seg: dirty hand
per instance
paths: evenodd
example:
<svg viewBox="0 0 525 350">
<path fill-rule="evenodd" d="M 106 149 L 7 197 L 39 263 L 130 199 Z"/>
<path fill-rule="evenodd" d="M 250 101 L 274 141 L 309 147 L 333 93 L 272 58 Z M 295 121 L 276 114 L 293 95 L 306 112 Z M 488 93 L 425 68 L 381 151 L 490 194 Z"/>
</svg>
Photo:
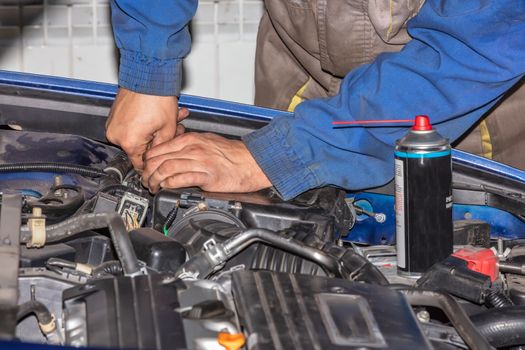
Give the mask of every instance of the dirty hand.
<svg viewBox="0 0 525 350">
<path fill-rule="evenodd" d="M 121 87 L 114 102 L 108 119 L 106 123 L 106 138 L 112 143 L 121 147 L 128 155 L 135 169 L 143 170 L 143 156 L 147 149 L 167 141 L 184 132 L 184 127 L 176 124 L 189 115 L 188 109 L 178 109 L 178 98 L 174 96 L 156 96 L 137 93 Z"/>
<path fill-rule="evenodd" d="M 206 191 L 213 192 L 251 192 L 272 186 L 270 182 L 242 141 L 230 140 L 211 133 L 187 133 L 169 141 L 151 148 L 146 154 L 145 166 L 142 178 L 143 184 L 149 188 L 151 192 L 155 193 L 161 188 L 177 188 L 197 186 Z"/>
</svg>

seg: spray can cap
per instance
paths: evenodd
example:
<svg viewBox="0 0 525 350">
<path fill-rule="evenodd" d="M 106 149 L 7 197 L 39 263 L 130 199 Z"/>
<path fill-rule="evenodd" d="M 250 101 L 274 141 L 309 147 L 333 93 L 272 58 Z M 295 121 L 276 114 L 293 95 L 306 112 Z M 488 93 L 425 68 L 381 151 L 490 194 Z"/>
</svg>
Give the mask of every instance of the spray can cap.
<svg viewBox="0 0 525 350">
<path fill-rule="evenodd" d="M 417 131 L 430 131 L 432 130 L 432 126 L 429 120 L 429 117 L 425 115 L 419 115 L 415 117 L 414 124 L 412 128 L 412 130 Z"/>
</svg>

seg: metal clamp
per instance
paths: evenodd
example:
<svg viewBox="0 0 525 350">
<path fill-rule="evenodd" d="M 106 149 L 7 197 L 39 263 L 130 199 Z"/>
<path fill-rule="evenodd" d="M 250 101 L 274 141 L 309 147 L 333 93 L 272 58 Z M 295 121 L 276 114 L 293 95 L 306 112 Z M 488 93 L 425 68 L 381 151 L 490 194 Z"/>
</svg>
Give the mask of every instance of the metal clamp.
<svg viewBox="0 0 525 350">
<path fill-rule="evenodd" d="M 53 314 L 52 317 L 51 321 L 46 324 L 39 323 L 39 327 L 44 334 L 48 334 L 54 332 L 56 329 L 56 322 L 55 317 Z"/>
</svg>

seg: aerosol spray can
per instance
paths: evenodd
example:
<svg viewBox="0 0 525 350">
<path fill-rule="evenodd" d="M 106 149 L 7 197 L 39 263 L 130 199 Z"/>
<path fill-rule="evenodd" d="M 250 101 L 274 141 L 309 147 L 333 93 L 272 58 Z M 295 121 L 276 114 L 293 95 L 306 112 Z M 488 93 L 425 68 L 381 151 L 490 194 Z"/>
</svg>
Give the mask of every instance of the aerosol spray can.
<svg viewBox="0 0 525 350">
<path fill-rule="evenodd" d="M 444 259 L 452 253 L 453 245 L 451 148 L 448 140 L 440 135 L 432 127 L 427 116 L 417 116 L 414 125 L 406 135 L 396 142 L 395 153 L 395 201 L 396 223 L 397 257 L 398 271 L 403 274 L 416 276 L 424 272 L 435 263 Z"/>
</svg>

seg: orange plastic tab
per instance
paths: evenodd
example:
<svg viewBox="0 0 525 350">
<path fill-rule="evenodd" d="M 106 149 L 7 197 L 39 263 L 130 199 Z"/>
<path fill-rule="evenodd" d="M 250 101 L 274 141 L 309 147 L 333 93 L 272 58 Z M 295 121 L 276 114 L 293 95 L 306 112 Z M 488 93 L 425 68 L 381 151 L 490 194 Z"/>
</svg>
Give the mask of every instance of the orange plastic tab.
<svg viewBox="0 0 525 350">
<path fill-rule="evenodd" d="M 234 334 L 222 332 L 220 334 L 219 332 L 217 339 L 219 344 L 223 346 L 226 350 L 237 350 L 241 349 L 244 345 L 246 340 L 244 335 L 241 333 L 232 333 Z"/>
</svg>

